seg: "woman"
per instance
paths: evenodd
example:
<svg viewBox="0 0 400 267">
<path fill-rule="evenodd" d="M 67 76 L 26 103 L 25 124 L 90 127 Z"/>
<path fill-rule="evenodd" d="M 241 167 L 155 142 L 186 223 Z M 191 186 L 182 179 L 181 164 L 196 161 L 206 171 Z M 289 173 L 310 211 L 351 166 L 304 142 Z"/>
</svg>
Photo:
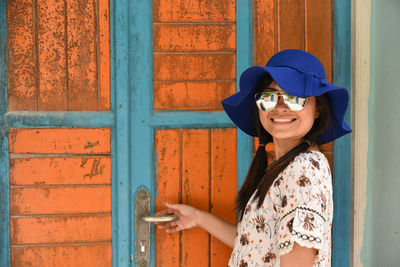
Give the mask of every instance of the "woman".
<svg viewBox="0 0 400 267">
<path fill-rule="evenodd" d="M 228 266 L 291 266 L 331 266 L 331 230 L 333 214 L 332 183 L 331 174 L 328 161 L 319 150 L 318 145 L 332 141 L 352 131 L 344 121 L 344 115 L 348 105 L 349 97 L 346 89 L 327 82 L 323 66 L 317 58 L 306 52 L 299 50 L 285 50 L 276 54 L 270 59 L 265 67 L 253 66 L 244 71 L 240 79 L 240 92 L 222 101 L 224 109 L 235 124 L 246 133 L 259 138 L 259 146 L 244 183 L 239 192 L 237 203 L 240 219 L 238 225 L 233 225 L 215 216 L 187 205 L 166 203 L 167 208 L 156 215 L 176 214 L 179 220 L 158 226 L 169 232 L 174 232 L 199 226 L 234 249 L 233 250 Z M 269 142 L 273 142 L 275 147 L 275 158 L 267 167 L 267 155 L 264 146 Z"/>
</svg>

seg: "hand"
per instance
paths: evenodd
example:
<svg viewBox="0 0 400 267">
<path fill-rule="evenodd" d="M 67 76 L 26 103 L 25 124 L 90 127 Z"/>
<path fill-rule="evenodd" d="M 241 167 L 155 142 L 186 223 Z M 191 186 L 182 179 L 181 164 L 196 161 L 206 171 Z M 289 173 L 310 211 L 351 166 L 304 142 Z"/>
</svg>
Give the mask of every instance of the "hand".
<svg viewBox="0 0 400 267">
<path fill-rule="evenodd" d="M 183 204 L 170 204 L 166 202 L 167 209 L 161 211 L 156 213 L 155 216 L 168 215 L 175 215 L 180 218 L 176 221 L 164 223 L 156 223 L 159 225 L 158 228 L 163 229 L 165 228 L 167 232 L 171 233 L 199 226 L 199 217 L 200 211 L 195 208 L 191 206 Z"/>
</svg>

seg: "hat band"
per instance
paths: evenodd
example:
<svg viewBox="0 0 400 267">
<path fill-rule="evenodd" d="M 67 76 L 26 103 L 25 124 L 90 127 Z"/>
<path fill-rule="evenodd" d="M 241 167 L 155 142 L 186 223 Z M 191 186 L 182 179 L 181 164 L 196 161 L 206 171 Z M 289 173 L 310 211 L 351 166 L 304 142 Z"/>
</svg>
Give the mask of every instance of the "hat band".
<svg viewBox="0 0 400 267">
<path fill-rule="evenodd" d="M 304 93 L 303 91 L 305 97 L 313 96 L 313 87 L 318 84 L 314 84 L 315 80 L 315 79 L 319 80 L 318 87 L 326 87 L 329 83 L 326 78 L 327 77 L 322 76 L 322 77 L 313 72 L 304 72 L 296 68 L 291 66 L 279 65 L 271 65 L 268 67 L 276 67 L 289 68 L 294 70 L 306 76 L 305 79 L 305 84 Z"/>
<path fill-rule="evenodd" d="M 314 73 L 302 73 L 306 75 L 306 79 L 305 83 L 304 94 L 306 96 L 313 96 L 313 89 L 316 84 L 315 83 L 316 80 L 320 80 L 319 81 L 318 87 L 326 87 L 329 83 L 326 78 L 323 78 L 318 76 Z"/>
</svg>

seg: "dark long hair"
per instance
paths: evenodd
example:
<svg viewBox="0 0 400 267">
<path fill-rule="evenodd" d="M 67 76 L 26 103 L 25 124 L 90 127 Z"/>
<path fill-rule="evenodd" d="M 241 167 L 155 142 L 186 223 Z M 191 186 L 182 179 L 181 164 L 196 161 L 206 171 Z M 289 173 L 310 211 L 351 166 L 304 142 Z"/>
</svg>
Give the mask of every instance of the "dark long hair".
<svg viewBox="0 0 400 267">
<path fill-rule="evenodd" d="M 254 103 L 254 113 L 258 138 L 261 145 L 257 150 L 254 158 L 251 164 L 246 178 L 238 194 L 237 203 L 237 209 L 240 213 L 240 220 L 242 219 L 244 211 L 248 202 L 255 191 L 257 190 L 254 200 L 258 200 L 257 207 L 260 208 L 270 187 L 277 176 L 283 170 L 301 153 L 306 151 L 310 146 L 310 144 L 318 143 L 318 138 L 328 126 L 331 118 L 331 113 L 330 102 L 326 95 L 316 96 L 316 104 L 319 110 L 319 117 L 315 119 L 313 126 L 308 133 L 304 136 L 304 140 L 307 140 L 311 143 L 303 142 L 301 143 L 289 151 L 278 160 L 273 162 L 268 167 L 267 160 L 267 153 L 265 149 L 266 144 L 273 141 L 272 137 L 263 127 L 260 121 L 258 109 Z M 273 79 L 267 74 L 259 83 L 256 89 L 257 93 L 263 90 L 273 82 Z"/>
</svg>

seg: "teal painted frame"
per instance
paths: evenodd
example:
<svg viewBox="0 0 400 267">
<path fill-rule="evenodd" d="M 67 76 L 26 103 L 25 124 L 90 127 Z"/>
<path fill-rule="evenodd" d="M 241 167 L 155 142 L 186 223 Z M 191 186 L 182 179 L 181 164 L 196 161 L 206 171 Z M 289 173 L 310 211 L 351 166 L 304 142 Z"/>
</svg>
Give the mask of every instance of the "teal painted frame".
<svg viewBox="0 0 400 267">
<path fill-rule="evenodd" d="M 204 128 L 204 124 L 210 127 L 220 128 L 229 127 L 236 127 L 233 123 L 229 118 L 225 112 L 217 111 L 200 112 L 190 111 L 158 111 L 153 113 L 150 123 L 153 128 L 159 128 L 163 129 L 174 128 Z"/>
<path fill-rule="evenodd" d="M 131 172 L 130 201 L 132 205 L 130 216 L 131 224 L 131 253 L 134 262 L 136 252 L 135 214 L 135 198 L 139 188 L 143 187 L 147 189 L 152 197 L 150 207 L 151 213 L 154 213 L 154 199 L 155 194 L 154 175 L 154 131 L 150 124 L 150 120 L 152 115 L 153 106 L 152 102 L 153 98 L 153 54 L 152 31 L 152 1 L 142 0 L 131 0 L 128 5 L 129 15 L 129 67 L 130 107 L 130 119 L 131 127 L 129 148 L 131 160 Z M 155 266 L 154 225 L 151 225 L 150 250 L 151 251 L 148 266 Z"/>
<path fill-rule="evenodd" d="M 252 1 L 236 1 L 236 91 L 239 92 L 239 79 L 238 75 L 242 73 L 244 70 L 253 65 L 253 35 L 253 17 L 252 10 L 253 12 Z M 240 189 L 246 177 L 250 165 L 253 158 L 253 138 L 237 128 L 237 188 Z"/>
<path fill-rule="evenodd" d="M 106 128 L 113 127 L 115 119 L 113 111 L 87 111 L 83 112 L 79 111 L 37 111 L 33 112 L 29 111 L 10 111 L 5 114 L 5 121 L 9 128 L 68 128 L 72 127 L 75 128 L 79 127 L 90 128 L 99 128 L 103 127 Z"/>
<path fill-rule="evenodd" d="M 332 261 L 333 267 L 341 267 L 350 265 L 350 251 L 351 199 L 351 162 L 350 158 L 351 154 L 351 136 L 347 135 L 334 141 L 333 150 L 333 181 L 334 203 L 335 210 L 333 220 L 333 227 L 332 248 L 333 246 Z M 351 1 L 345 0 L 333 0 L 333 26 L 334 34 L 333 67 L 333 82 L 348 89 L 351 96 Z M 351 102 L 350 100 L 348 110 L 345 116 L 345 121 L 350 122 L 351 114 Z"/>
<path fill-rule="evenodd" d="M 112 157 L 112 189 L 112 232 L 113 266 L 129 266 L 131 261 L 131 222 L 130 218 L 131 214 L 130 185 L 131 170 L 130 165 L 131 160 L 129 151 L 130 137 L 130 104 L 129 97 L 130 93 L 129 86 L 129 13 L 128 6 L 129 0 L 110 0 L 110 24 L 111 82 L 111 88 L 115 94 L 115 99 L 112 99 L 112 106 L 115 113 L 115 126 L 112 137 L 112 147 L 111 151 Z"/>
<path fill-rule="evenodd" d="M 9 212 L 9 175 L 8 171 L 9 167 L 8 154 L 9 154 L 8 141 L 8 128 L 6 125 L 6 120 L 5 116 L 7 109 L 7 0 L 0 0 L 0 266 L 11 266 L 10 251 L 11 251 L 10 244 L 10 227 L 9 223 L 10 219 Z"/>
</svg>

